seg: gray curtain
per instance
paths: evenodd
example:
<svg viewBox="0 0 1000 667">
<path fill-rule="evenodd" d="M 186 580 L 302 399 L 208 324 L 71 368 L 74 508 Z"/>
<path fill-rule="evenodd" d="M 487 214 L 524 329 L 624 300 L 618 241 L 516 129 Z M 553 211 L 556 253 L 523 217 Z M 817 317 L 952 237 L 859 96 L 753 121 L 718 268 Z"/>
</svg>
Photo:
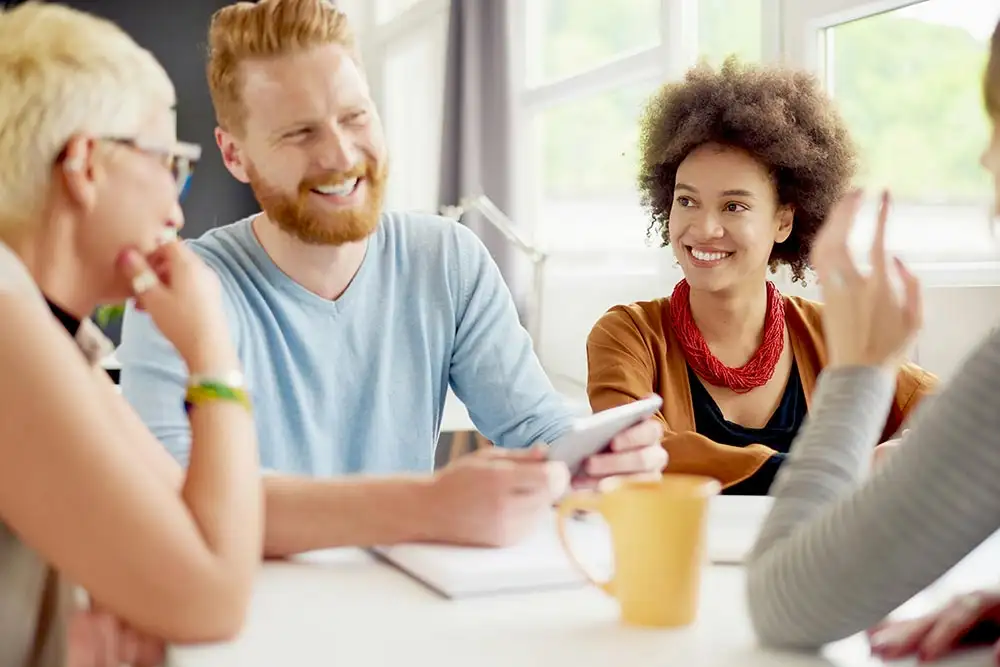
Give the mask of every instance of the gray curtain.
<svg viewBox="0 0 1000 667">
<path fill-rule="evenodd" d="M 462 197 L 484 194 L 509 216 L 512 203 L 511 162 L 511 108 L 513 103 L 509 69 L 508 0 L 451 0 L 447 45 L 439 205 L 457 205 Z M 468 214 L 462 218 L 482 239 L 493 256 L 513 294 L 523 320 L 526 302 L 524 295 L 531 266 L 491 225 L 477 214 Z"/>
</svg>

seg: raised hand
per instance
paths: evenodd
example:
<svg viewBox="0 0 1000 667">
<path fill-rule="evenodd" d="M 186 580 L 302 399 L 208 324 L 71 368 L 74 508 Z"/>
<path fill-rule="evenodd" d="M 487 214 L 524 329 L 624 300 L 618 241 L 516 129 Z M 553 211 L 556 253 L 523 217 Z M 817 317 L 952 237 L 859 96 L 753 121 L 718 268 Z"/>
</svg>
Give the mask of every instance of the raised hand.
<svg viewBox="0 0 1000 667">
<path fill-rule="evenodd" d="M 824 305 L 823 320 L 830 367 L 858 365 L 881 366 L 894 371 L 903 360 L 922 323 L 922 301 L 919 282 L 897 257 L 892 261 L 904 287 L 899 296 L 893 286 L 884 244 L 889 207 L 889 194 L 883 192 L 870 254 L 871 271 L 865 276 L 854 263 L 849 248 L 848 239 L 861 203 L 861 193 L 857 190 L 836 204 L 817 236 L 812 251 L 812 263 L 819 278 Z"/>
</svg>

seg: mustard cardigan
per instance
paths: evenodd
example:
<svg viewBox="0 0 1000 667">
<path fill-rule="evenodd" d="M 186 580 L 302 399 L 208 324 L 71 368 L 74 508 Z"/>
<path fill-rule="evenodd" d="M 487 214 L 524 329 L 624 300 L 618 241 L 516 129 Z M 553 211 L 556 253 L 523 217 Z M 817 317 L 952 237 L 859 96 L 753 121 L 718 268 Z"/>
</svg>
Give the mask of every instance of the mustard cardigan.
<svg viewBox="0 0 1000 667">
<path fill-rule="evenodd" d="M 658 417 L 667 431 L 662 443 L 669 453 L 668 472 L 697 474 L 717 478 L 726 488 L 748 478 L 776 452 L 765 445 L 734 446 L 719 444 L 695 432 L 695 422 L 686 362 L 670 323 L 669 298 L 612 307 L 594 326 L 587 339 L 588 377 L 588 394 L 592 409 L 596 412 L 637 400 L 655 392 L 665 400 Z M 786 325 L 808 408 L 817 378 L 827 361 L 821 318 L 821 304 L 793 296 L 785 296 Z M 881 440 L 888 440 L 895 434 L 918 403 L 936 388 L 937 377 L 908 362 L 898 372 L 896 393 Z"/>
</svg>

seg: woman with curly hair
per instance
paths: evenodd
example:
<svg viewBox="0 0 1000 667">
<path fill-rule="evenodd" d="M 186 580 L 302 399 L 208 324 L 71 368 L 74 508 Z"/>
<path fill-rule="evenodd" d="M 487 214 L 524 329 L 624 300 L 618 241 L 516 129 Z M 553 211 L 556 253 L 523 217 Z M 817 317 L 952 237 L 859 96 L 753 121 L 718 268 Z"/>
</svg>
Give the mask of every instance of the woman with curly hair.
<svg viewBox="0 0 1000 667">
<path fill-rule="evenodd" d="M 787 266 L 793 281 L 804 281 L 812 239 L 834 202 L 846 192 L 855 168 L 855 153 L 846 129 L 832 104 L 808 73 L 743 65 L 730 58 L 717 72 L 702 64 L 689 72 L 683 81 L 667 84 L 649 100 L 640 125 L 641 164 L 639 182 L 642 198 L 665 245 L 671 246 L 684 276 L 668 298 L 613 307 L 596 323 L 587 340 L 589 400 L 595 412 L 633 401 L 655 392 L 662 395 L 668 470 L 717 477 L 728 494 L 766 495 L 808 410 L 817 376 L 826 363 L 820 304 L 783 294 L 767 278 L 768 271 Z M 892 439 L 914 406 L 934 387 L 934 377 L 915 366 L 906 364 L 899 373 L 895 401 L 879 442 Z"/>
</svg>

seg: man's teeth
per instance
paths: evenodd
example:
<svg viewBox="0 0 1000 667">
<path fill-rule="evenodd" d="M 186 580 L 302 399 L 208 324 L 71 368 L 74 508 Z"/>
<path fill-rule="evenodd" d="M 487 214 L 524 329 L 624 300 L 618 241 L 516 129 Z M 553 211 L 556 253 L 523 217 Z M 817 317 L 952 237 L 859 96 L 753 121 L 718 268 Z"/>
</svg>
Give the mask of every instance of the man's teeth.
<svg viewBox="0 0 1000 667">
<path fill-rule="evenodd" d="M 348 196 L 353 192 L 358 182 L 358 178 L 351 178 L 337 185 L 331 185 L 317 186 L 314 190 L 324 195 L 341 196 Z"/>
<path fill-rule="evenodd" d="M 700 261 L 715 261 L 723 259 L 729 256 L 732 253 L 724 252 L 707 252 L 698 250 L 691 248 L 691 254 Z"/>
</svg>

